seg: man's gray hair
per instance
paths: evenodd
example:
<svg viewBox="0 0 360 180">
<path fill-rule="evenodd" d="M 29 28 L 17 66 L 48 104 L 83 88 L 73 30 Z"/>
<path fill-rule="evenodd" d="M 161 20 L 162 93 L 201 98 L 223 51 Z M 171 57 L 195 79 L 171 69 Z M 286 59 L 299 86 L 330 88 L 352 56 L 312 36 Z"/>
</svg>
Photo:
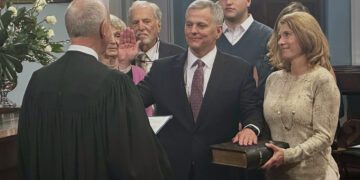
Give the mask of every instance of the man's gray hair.
<svg viewBox="0 0 360 180">
<path fill-rule="evenodd" d="M 129 6 L 128 17 L 129 23 L 131 24 L 132 17 L 131 16 L 131 12 L 134 8 L 139 7 L 151 7 L 153 11 L 155 17 L 159 22 L 160 23 L 161 23 L 162 15 L 162 13 L 159 7 L 154 3 L 146 1 L 138 0 L 139 1 L 134 1 L 130 7 Z"/>
<path fill-rule="evenodd" d="M 101 2 L 94 0 L 87 0 L 85 1 L 73 1 L 68 7 L 65 14 L 65 23 L 68 34 L 70 38 L 81 37 L 89 37 L 98 34 L 101 24 L 104 20 L 108 18 L 108 13 L 104 6 Z"/>
<path fill-rule="evenodd" d="M 186 15 L 188 15 L 189 10 L 198 9 L 204 9 L 209 8 L 211 12 L 214 22 L 218 25 L 222 25 L 223 23 L 224 16 L 223 11 L 219 4 L 214 2 L 210 0 L 195 0 L 189 5 L 186 11 Z"/>
</svg>

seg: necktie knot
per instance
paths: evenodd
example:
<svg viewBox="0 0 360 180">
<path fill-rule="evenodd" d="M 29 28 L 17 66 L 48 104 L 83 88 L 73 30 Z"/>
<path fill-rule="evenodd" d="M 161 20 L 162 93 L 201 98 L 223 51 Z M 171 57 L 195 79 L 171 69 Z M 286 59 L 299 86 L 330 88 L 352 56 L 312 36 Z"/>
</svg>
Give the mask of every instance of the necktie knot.
<svg viewBox="0 0 360 180">
<path fill-rule="evenodd" d="M 151 61 L 147 55 L 146 53 L 142 52 L 138 54 L 137 57 L 138 61 L 143 63 L 146 62 L 151 62 Z"/>
<path fill-rule="evenodd" d="M 202 60 L 199 59 L 195 61 L 193 65 L 194 66 L 198 65 L 197 66 L 197 68 L 202 68 L 206 65 L 205 64 Z"/>
<path fill-rule="evenodd" d="M 137 56 L 136 60 L 137 62 L 136 61 L 137 66 L 141 67 L 145 72 L 149 72 L 148 71 L 149 67 L 148 69 L 149 64 L 153 63 L 152 62 L 150 58 L 148 57 L 146 53 L 142 52 L 140 52 Z"/>
</svg>

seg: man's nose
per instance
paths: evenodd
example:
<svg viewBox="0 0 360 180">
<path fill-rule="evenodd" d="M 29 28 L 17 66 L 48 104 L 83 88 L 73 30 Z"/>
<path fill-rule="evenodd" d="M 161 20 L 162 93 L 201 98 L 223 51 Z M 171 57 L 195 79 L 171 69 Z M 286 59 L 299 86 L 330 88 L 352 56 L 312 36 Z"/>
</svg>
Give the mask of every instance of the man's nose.
<svg viewBox="0 0 360 180">
<path fill-rule="evenodd" d="M 230 5 L 233 4 L 233 0 L 224 0 L 226 5 Z"/>
<path fill-rule="evenodd" d="M 146 26 L 145 25 L 141 20 L 138 25 L 138 29 L 141 29 L 139 30 L 145 29 Z"/>
<path fill-rule="evenodd" d="M 198 29 L 196 25 L 195 25 L 191 27 L 190 31 L 192 34 L 196 34 L 198 31 Z"/>
<path fill-rule="evenodd" d="M 113 43 L 118 45 L 120 41 L 120 37 L 116 38 L 115 38 Z"/>
<path fill-rule="evenodd" d="M 115 42 L 115 37 L 113 36 L 109 36 L 108 43 L 111 44 L 114 40 Z"/>
<path fill-rule="evenodd" d="M 115 37 L 114 38 L 110 43 L 110 44 L 115 45 L 117 45 L 119 41 L 119 39 Z"/>
</svg>

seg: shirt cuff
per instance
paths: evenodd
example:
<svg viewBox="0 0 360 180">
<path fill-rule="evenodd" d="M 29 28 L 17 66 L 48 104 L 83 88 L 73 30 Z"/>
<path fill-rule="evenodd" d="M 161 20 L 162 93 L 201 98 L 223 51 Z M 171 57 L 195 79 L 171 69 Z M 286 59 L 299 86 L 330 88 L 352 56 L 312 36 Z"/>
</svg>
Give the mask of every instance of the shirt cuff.
<svg viewBox="0 0 360 180">
<path fill-rule="evenodd" d="M 243 128 L 248 128 L 254 131 L 257 136 L 261 135 L 260 134 L 260 129 L 256 126 L 252 124 L 249 124 L 247 125 Z"/>
</svg>

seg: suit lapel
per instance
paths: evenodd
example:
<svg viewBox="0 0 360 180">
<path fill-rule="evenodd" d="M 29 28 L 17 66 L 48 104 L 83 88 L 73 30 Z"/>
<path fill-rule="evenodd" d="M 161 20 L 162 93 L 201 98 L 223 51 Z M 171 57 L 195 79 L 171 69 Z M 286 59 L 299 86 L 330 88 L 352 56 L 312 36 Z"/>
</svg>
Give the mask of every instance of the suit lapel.
<svg viewBox="0 0 360 180">
<path fill-rule="evenodd" d="M 159 59 L 162 58 L 169 56 L 168 55 L 168 51 L 166 51 L 166 46 L 162 41 L 158 42 L 160 43 L 159 46 Z"/>
<path fill-rule="evenodd" d="M 224 76 L 223 78 L 224 71 L 226 71 L 226 67 L 225 66 L 226 62 L 223 57 L 223 54 L 218 50 L 216 55 L 211 74 L 210 75 L 209 81 L 204 96 L 196 125 L 196 127 L 199 127 L 202 123 L 207 121 L 206 119 L 202 118 L 206 112 L 212 111 L 211 110 L 211 106 L 216 106 L 216 103 L 214 103 L 214 97 L 215 99 L 217 94 L 218 88 L 219 88 L 223 87 L 221 85 L 223 81 Z"/>
<path fill-rule="evenodd" d="M 185 62 L 187 58 L 187 52 L 185 52 L 175 60 L 174 66 L 172 68 L 172 72 L 174 79 L 171 79 L 174 92 L 171 94 L 174 94 L 174 98 L 172 101 L 174 104 L 174 108 L 177 113 L 178 120 L 189 130 L 193 129 L 195 124 L 193 118 L 192 112 L 188 99 L 186 92 L 185 86 L 184 75 L 184 68 Z"/>
</svg>

